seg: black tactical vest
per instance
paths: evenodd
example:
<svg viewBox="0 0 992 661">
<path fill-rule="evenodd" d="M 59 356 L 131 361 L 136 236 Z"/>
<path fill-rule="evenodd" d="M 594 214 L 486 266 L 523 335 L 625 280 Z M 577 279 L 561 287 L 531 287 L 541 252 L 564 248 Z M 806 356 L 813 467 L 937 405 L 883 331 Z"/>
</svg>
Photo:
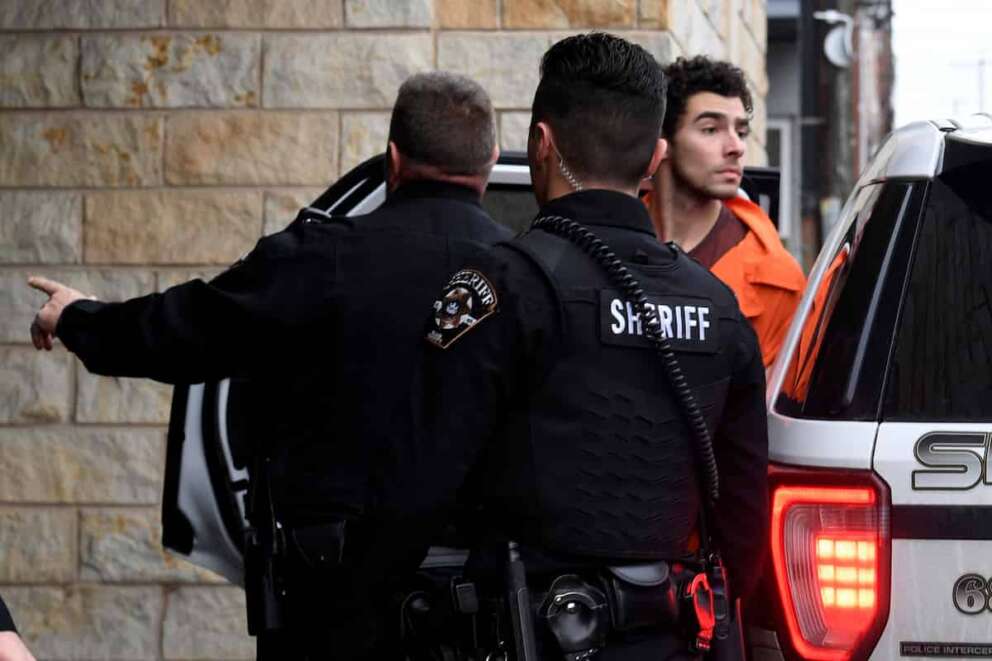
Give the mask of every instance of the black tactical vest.
<svg viewBox="0 0 992 661">
<path fill-rule="evenodd" d="M 487 466 L 495 477 L 487 495 L 501 504 L 497 509 L 510 516 L 503 526 L 520 541 L 551 552 L 622 559 L 674 558 L 683 555 L 698 518 L 700 495 L 691 437 L 660 360 L 643 335 L 643 321 L 611 283 L 604 268 L 568 241 L 542 231 L 533 231 L 509 244 L 536 263 L 557 293 L 564 337 L 550 371 L 508 423 L 508 436 Z M 669 336 L 712 433 L 721 414 L 731 371 L 730 350 L 726 348 L 736 330 L 735 304 L 731 294 L 681 251 L 659 245 L 657 249 L 674 252 L 674 259 L 652 267 L 625 263 L 647 294 Z"/>
</svg>

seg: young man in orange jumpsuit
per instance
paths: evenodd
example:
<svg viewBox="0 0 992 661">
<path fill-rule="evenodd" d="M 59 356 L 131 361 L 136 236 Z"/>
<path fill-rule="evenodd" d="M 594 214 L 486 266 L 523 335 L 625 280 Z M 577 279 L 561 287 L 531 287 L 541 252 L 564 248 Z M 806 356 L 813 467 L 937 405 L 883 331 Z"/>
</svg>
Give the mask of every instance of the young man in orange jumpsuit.
<svg viewBox="0 0 992 661">
<path fill-rule="evenodd" d="M 785 249 L 771 220 L 758 205 L 737 196 L 742 177 L 746 138 L 749 132 L 752 102 L 742 71 L 730 64 L 699 56 L 689 59 L 681 58 L 666 67 L 668 107 L 662 133 L 669 143 L 668 156 L 654 175 L 654 191 L 645 199 L 657 227 L 662 228 L 660 240 L 674 242 L 709 269 L 735 292 L 740 308 L 756 332 L 766 369 L 775 361 L 806 282 L 799 264 Z"/>
</svg>

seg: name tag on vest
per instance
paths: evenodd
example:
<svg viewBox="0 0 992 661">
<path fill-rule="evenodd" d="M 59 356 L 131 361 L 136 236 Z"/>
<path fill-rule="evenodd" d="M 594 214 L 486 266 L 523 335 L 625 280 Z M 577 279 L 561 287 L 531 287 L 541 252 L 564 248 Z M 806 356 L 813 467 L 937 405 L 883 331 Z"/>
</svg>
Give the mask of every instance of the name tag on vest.
<svg viewBox="0 0 992 661">
<path fill-rule="evenodd" d="M 662 334 L 668 337 L 674 350 L 703 353 L 715 353 L 719 350 L 718 331 L 718 316 L 711 301 L 703 298 L 675 297 L 647 294 L 647 307 L 655 311 L 660 323 Z M 616 291 L 605 290 L 600 292 L 600 339 L 605 344 L 642 348 L 650 348 L 650 343 L 644 334 L 645 321 L 637 312 L 633 304 Z"/>
</svg>

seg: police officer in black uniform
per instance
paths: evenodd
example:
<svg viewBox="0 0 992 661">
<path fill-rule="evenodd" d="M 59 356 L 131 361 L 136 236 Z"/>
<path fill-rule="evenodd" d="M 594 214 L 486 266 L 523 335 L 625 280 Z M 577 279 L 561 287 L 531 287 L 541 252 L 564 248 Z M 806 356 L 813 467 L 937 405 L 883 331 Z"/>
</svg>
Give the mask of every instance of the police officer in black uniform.
<svg viewBox="0 0 992 661">
<path fill-rule="evenodd" d="M 700 537 L 722 552 L 729 577 L 730 600 L 746 595 L 755 584 L 767 525 L 767 444 L 764 371 L 756 338 L 727 287 L 673 245 L 660 243 L 638 194 L 639 182 L 657 167 L 667 148 L 660 135 L 665 102 L 665 81 L 659 64 L 641 47 L 607 34 L 586 34 L 559 41 L 544 55 L 529 134 L 528 156 L 541 220 L 527 233 L 471 261 L 454 274 L 435 303 L 428 325 L 418 405 L 420 429 L 382 514 L 369 564 L 393 569 L 415 562 L 434 526 L 446 519 L 453 503 L 469 494 L 481 506 L 477 519 L 484 529 L 468 563 L 484 597 L 503 573 L 511 541 L 526 569 L 529 590 L 537 603 L 543 594 L 574 595 L 588 588 L 592 605 L 609 590 L 601 570 L 607 566 L 648 564 L 655 585 L 668 590 L 663 573 L 689 572 Z M 543 625 L 570 614 L 554 599 L 537 611 L 535 629 L 542 659 L 602 659 L 661 659 L 693 654 L 694 633 L 662 618 L 645 627 L 621 621 L 630 614 L 615 612 L 584 641 L 563 640 Z M 696 434 L 682 398 L 688 388 L 712 442 L 719 478 L 719 494 L 700 536 L 700 509 L 709 497 L 705 456 L 697 459 Z M 615 277 L 623 267 L 640 285 L 685 379 L 674 382 L 647 338 L 648 313 L 634 302 L 637 287 L 623 289 Z M 590 231 L 617 256 L 621 267 L 599 246 L 582 231 Z M 579 614 L 586 606 L 568 596 L 561 602 Z M 497 637 L 506 643 L 512 623 L 503 623 Z M 658 605 L 662 595 L 645 600 Z"/>
<path fill-rule="evenodd" d="M 381 208 L 363 217 L 329 219 L 304 211 L 285 231 L 263 238 L 246 258 L 207 284 L 198 279 L 163 292 L 119 303 L 98 302 L 55 282 L 34 277 L 30 284 L 50 295 L 31 327 L 35 347 L 50 348 L 56 336 L 93 372 L 106 375 L 146 377 L 169 383 L 197 382 L 232 376 L 251 377 L 256 405 L 246 407 L 266 460 L 252 477 L 253 485 L 264 478 L 264 507 L 256 507 L 251 524 L 268 530 L 268 541 L 286 550 L 275 576 L 285 626 L 279 631 L 262 631 L 259 654 L 278 659 L 360 657 L 377 636 L 357 575 L 347 569 L 350 558 L 362 555 L 361 522 L 375 503 L 382 474 L 377 469 L 391 444 L 409 434 L 411 376 L 420 346 L 422 316 L 453 269 L 483 248 L 510 235 L 481 208 L 480 199 L 497 155 L 492 105 L 484 90 L 468 78 L 442 72 L 414 75 L 401 86 L 392 114 L 387 159 L 388 198 Z M 247 575 L 250 600 L 254 586 L 268 576 Z"/>
</svg>

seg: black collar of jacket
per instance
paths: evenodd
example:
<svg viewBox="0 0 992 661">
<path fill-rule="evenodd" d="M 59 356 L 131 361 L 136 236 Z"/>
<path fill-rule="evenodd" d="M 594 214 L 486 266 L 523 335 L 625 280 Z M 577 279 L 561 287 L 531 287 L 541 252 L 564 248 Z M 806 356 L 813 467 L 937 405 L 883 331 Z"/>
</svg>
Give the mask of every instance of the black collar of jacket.
<svg viewBox="0 0 992 661">
<path fill-rule="evenodd" d="M 596 189 L 576 192 L 554 199 L 543 206 L 540 210 L 538 216 L 563 216 L 590 225 L 600 225 L 632 230 L 655 236 L 651 219 L 643 202 L 638 198 L 617 191 Z"/>
<path fill-rule="evenodd" d="M 394 204 L 406 200 L 430 198 L 437 198 L 452 199 L 482 207 L 479 192 L 466 186 L 435 180 L 416 180 L 404 183 L 387 195 L 387 204 Z"/>
</svg>

